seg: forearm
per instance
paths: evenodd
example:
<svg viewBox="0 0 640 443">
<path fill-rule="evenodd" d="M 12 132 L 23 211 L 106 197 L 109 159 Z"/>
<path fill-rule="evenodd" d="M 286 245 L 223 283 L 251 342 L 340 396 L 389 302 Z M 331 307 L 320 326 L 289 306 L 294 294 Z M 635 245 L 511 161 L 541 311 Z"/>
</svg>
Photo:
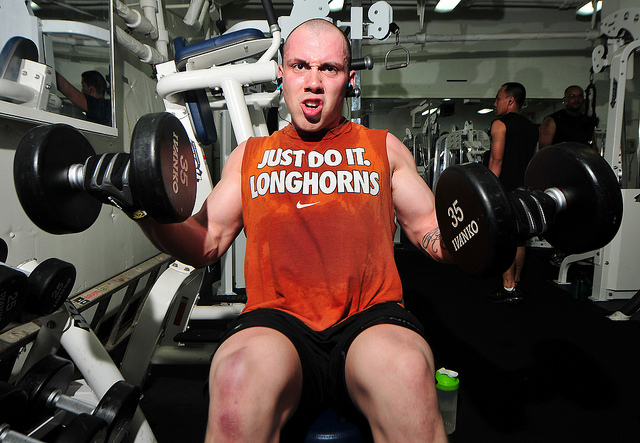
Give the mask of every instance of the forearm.
<svg viewBox="0 0 640 443">
<path fill-rule="evenodd" d="M 211 237 L 206 227 L 197 220 L 194 216 L 182 223 L 168 224 L 160 224 L 147 217 L 137 223 L 143 232 L 156 248 L 174 257 L 184 263 L 199 268 L 213 264 L 223 255 L 226 249 L 221 239 L 215 239 Z"/>
<path fill-rule="evenodd" d="M 438 226 L 423 235 L 420 245 L 421 250 L 435 260 L 440 262 L 449 263 L 454 263 L 447 249 Z"/>
<path fill-rule="evenodd" d="M 439 227 L 435 223 L 435 227 L 433 224 L 430 226 L 424 227 L 421 229 L 412 230 L 407 226 L 403 226 L 403 229 L 408 239 L 421 251 L 436 261 L 446 263 L 454 263 L 444 243 Z"/>
<path fill-rule="evenodd" d="M 492 156 L 490 159 L 488 168 L 498 177 L 500 176 L 501 172 L 502 163 L 502 159 L 497 159 Z"/>
</svg>

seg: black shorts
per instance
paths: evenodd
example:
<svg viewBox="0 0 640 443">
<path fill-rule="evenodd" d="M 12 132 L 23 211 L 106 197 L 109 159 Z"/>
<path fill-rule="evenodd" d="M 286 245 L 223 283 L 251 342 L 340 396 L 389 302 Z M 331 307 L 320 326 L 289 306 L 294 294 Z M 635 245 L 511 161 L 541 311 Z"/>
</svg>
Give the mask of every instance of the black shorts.
<svg viewBox="0 0 640 443">
<path fill-rule="evenodd" d="M 242 314 L 230 324 L 229 328 L 222 341 L 239 331 L 253 327 L 267 327 L 281 332 L 293 343 L 301 360 L 303 375 L 303 384 L 301 400 L 298 409 L 299 413 L 308 414 L 331 406 L 342 415 L 351 418 L 356 411 L 347 391 L 345 376 L 345 364 L 347 352 L 354 339 L 364 330 L 377 324 L 393 324 L 408 328 L 424 337 L 424 329 L 420 322 L 403 307 L 394 302 L 378 304 L 346 319 L 340 323 L 323 331 L 315 331 L 293 315 L 274 309 L 260 309 Z"/>
</svg>

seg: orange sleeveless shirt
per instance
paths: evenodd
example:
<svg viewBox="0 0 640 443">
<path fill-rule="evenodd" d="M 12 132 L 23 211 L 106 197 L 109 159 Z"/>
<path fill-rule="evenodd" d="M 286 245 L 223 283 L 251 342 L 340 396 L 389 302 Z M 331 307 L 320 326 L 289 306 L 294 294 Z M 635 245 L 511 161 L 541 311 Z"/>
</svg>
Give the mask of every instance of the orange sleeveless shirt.
<svg viewBox="0 0 640 443">
<path fill-rule="evenodd" d="M 390 301 L 401 302 L 402 288 L 394 257 L 393 238 L 395 227 L 386 141 L 387 131 L 369 129 L 348 121 L 329 132 L 319 141 L 302 141 L 291 124 L 269 137 L 250 138 L 246 143 L 242 166 L 242 199 L 244 226 L 247 241 L 245 257 L 245 279 L 248 301 L 245 312 L 261 308 L 276 308 L 296 316 L 314 330 L 323 330 L 377 303 Z"/>
</svg>

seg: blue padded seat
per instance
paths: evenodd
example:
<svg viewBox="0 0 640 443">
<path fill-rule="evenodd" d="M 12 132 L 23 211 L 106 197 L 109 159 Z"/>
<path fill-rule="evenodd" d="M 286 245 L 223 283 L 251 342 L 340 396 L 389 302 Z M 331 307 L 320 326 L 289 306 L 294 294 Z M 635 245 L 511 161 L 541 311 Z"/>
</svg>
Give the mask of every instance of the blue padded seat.
<svg viewBox="0 0 640 443">
<path fill-rule="evenodd" d="M 326 409 L 311 426 L 308 431 L 305 438 L 304 443 L 332 442 L 335 443 L 364 443 L 365 439 L 356 425 L 348 421 L 341 420 L 333 409 Z"/>
<path fill-rule="evenodd" d="M 261 42 L 255 50 L 262 53 L 270 44 L 271 39 L 266 39 L 264 34 L 258 29 L 245 29 L 228 33 L 203 41 L 188 45 L 183 37 L 179 37 L 174 40 L 175 60 L 177 71 L 185 71 L 189 60 L 201 59 L 196 66 L 207 68 L 215 64 L 225 64 L 240 60 L 254 54 L 246 54 L 244 50 L 234 50 L 238 45 L 253 41 Z M 197 140 L 203 144 L 211 144 L 217 140 L 217 133 L 205 89 L 184 91 L 185 104 L 188 109 L 190 118 Z M 224 49 L 228 49 L 224 55 L 218 57 L 214 55 Z"/>
<path fill-rule="evenodd" d="M 186 46 L 184 44 L 184 39 L 179 49 L 176 45 L 175 52 L 175 58 L 176 66 L 179 71 L 185 70 L 186 63 L 189 59 L 211 53 L 218 50 L 249 41 L 259 39 L 265 39 L 264 33 L 257 29 L 243 29 L 237 31 L 231 32 Z M 242 59 L 243 57 L 235 60 L 225 60 L 224 63 L 228 63 Z M 219 61 L 211 64 L 224 64 Z"/>
<path fill-rule="evenodd" d="M 9 39 L 5 44 L 0 52 L 0 78 L 12 81 L 18 81 L 22 60 L 25 59 L 38 62 L 38 49 L 34 42 L 29 39 L 20 36 L 16 36 Z"/>
</svg>

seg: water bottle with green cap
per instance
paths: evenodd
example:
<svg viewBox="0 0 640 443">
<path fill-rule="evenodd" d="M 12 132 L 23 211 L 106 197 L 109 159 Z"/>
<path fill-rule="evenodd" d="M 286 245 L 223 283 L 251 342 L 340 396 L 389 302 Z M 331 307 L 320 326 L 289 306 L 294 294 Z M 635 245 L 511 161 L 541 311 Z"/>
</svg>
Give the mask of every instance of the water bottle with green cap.
<svg viewBox="0 0 640 443">
<path fill-rule="evenodd" d="M 436 384 L 439 407 L 444 423 L 446 433 L 450 434 L 454 432 L 456 428 L 457 401 L 459 384 L 458 373 L 454 371 L 442 368 L 436 372 Z"/>
</svg>

